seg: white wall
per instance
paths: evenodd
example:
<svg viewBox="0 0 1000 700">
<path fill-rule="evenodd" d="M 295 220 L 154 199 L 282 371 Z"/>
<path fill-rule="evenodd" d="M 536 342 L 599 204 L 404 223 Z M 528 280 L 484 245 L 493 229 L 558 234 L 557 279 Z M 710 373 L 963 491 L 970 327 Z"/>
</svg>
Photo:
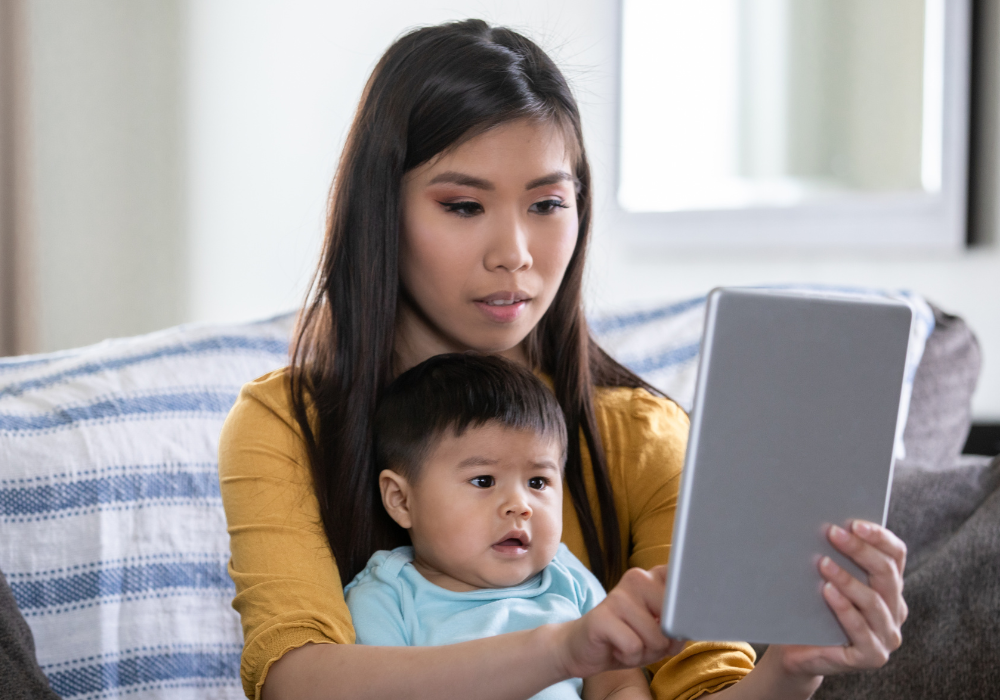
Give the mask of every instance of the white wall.
<svg viewBox="0 0 1000 700">
<path fill-rule="evenodd" d="M 341 144 L 366 77 L 384 48 L 407 27 L 476 15 L 523 30 L 542 44 L 565 70 L 580 100 L 597 191 L 595 232 L 587 294 L 591 311 L 599 312 L 698 294 L 716 285 L 798 281 L 910 288 L 968 319 L 984 348 L 984 368 L 974 407 L 977 418 L 1000 420 L 1000 251 L 996 246 L 952 255 L 868 253 L 679 251 L 643 249 L 629 239 L 633 226 L 613 202 L 616 164 L 618 1 L 606 0 L 380 0 L 368 3 L 303 0 L 30 0 L 32 44 L 42 349 L 55 349 L 154 329 L 182 321 L 235 321 L 297 307 L 318 255 L 327 192 Z M 981 206 L 989 231 L 996 231 L 995 181 Z M 992 141 L 986 160 L 997 166 L 1000 155 Z M 991 26 L 1000 36 L 1000 12 L 994 12 Z"/>
<path fill-rule="evenodd" d="M 472 15 L 522 28 L 551 52 L 572 81 L 581 104 L 598 195 L 588 297 L 591 310 L 604 311 L 702 293 L 715 285 L 797 281 L 914 289 L 969 320 L 984 348 L 984 368 L 973 411 L 979 419 L 1000 419 L 1000 253 L 996 247 L 954 254 L 796 253 L 773 250 L 747 254 L 714 250 L 701 253 L 643 249 L 629 241 L 629 222 L 614 212 L 618 3 L 598 0 L 472 1 L 397 0 L 368 3 L 337 3 L 303 0 L 188 0 L 190 78 L 188 143 L 193 319 L 248 318 L 294 306 L 299 302 L 318 250 L 326 194 L 338 152 L 367 74 L 390 41 L 408 27 Z"/>
<path fill-rule="evenodd" d="M 501 0 L 491 2 L 402 0 L 362 3 L 319 0 L 187 0 L 188 43 L 187 66 L 189 77 L 187 158 L 191 168 L 188 184 L 192 316 L 197 320 L 251 318 L 299 305 L 319 253 L 327 193 L 343 140 L 367 77 L 383 50 L 406 28 L 476 15 L 529 29 L 533 35 L 548 36 L 547 46 L 566 42 L 568 61 L 591 65 L 577 56 L 593 42 L 593 12 L 604 3 Z"/>
<path fill-rule="evenodd" d="M 108 336 L 143 333 L 185 321 L 187 299 L 183 188 L 181 84 L 180 5 L 170 0 L 28 0 L 33 185 L 35 209 L 35 259 L 38 307 L 38 350 L 53 350 L 96 342 Z"/>
</svg>

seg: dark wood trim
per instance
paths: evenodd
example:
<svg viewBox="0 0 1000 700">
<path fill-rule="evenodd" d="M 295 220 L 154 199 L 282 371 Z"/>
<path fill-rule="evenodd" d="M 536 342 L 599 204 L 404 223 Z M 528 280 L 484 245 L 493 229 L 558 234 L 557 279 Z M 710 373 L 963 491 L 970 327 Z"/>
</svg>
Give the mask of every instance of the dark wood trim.
<svg viewBox="0 0 1000 700">
<path fill-rule="evenodd" d="M 996 196 L 1000 174 L 997 167 L 1000 156 L 1000 54 L 1000 4 L 993 0 L 972 0 L 970 100 L 968 217 L 967 222 L 967 247 L 988 246 L 997 242 L 997 226 L 1000 219 L 1000 207 Z"/>
<path fill-rule="evenodd" d="M 973 423 L 965 445 L 963 449 L 963 454 L 970 454 L 994 456 L 1000 454 L 1000 423 Z"/>
<path fill-rule="evenodd" d="M 27 5 L 26 0 L 0 0 L 0 355 L 24 354 L 35 350 L 35 306 L 34 271 L 31 226 L 33 211 L 31 204 L 30 148 L 30 131 Z"/>
</svg>

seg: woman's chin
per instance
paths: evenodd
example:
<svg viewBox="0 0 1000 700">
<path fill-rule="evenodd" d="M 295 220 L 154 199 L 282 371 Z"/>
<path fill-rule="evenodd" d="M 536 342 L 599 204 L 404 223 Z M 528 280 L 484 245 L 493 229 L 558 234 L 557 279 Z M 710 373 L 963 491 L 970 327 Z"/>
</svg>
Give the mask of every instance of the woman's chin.
<svg viewBox="0 0 1000 700">
<path fill-rule="evenodd" d="M 505 329 L 507 332 L 485 332 L 472 336 L 461 338 L 461 344 L 474 352 L 492 355 L 500 355 L 522 364 L 526 358 L 524 347 L 524 342 L 531 328 L 526 326 L 526 330 Z"/>
</svg>

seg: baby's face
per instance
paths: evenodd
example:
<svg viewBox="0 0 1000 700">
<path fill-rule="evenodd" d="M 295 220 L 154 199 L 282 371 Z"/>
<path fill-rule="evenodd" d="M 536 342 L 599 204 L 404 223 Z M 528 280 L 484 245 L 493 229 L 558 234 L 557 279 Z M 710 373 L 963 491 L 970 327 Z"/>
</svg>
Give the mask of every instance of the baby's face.
<svg viewBox="0 0 1000 700">
<path fill-rule="evenodd" d="M 410 536 L 415 550 L 414 566 L 433 584 L 455 591 L 515 586 L 542 570 L 555 556 L 562 533 L 562 490 L 561 445 L 557 439 L 492 423 L 466 430 L 459 438 L 448 431 L 425 459 L 413 484 L 409 484 L 407 504 Z"/>
</svg>

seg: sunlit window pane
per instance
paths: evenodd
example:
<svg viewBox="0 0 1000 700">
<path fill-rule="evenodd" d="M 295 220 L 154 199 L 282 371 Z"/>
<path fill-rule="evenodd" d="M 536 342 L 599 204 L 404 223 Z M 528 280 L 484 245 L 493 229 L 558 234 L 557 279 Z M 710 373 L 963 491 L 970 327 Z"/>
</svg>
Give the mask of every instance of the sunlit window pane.
<svg viewBox="0 0 1000 700">
<path fill-rule="evenodd" d="M 670 0 L 624 0 L 623 19 L 620 204 L 630 211 L 668 211 L 787 205 L 848 192 L 937 192 L 941 185 L 943 27 L 943 0 Z"/>
</svg>

